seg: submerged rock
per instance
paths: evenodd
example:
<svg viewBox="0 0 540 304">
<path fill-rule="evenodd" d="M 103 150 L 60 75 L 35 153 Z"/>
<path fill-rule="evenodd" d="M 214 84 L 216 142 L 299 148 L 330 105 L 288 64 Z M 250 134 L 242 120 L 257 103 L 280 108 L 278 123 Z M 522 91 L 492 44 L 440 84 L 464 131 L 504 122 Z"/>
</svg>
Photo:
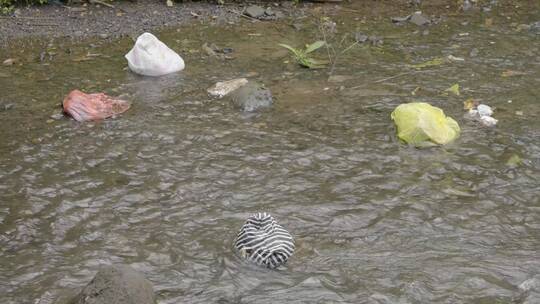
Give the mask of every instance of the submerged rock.
<svg viewBox="0 0 540 304">
<path fill-rule="evenodd" d="M 251 112 L 261 108 L 263 108 L 271 106 L 273 102 L 273 98 L 271 92 L 266 88 L 262 84 L 253 82 L 249 82 L 238 89 L 232 92 L 232 101 L 234 106 L 246 112 Z"/>
<path fill-rule="evenodd" d="M 128 266 L 121 265 L 115 266 L 106 266 L 102 267 L 88 285 L 73 299 L 68 304 L 154 304 L 156 303 L 152 285 L 143 275 Z"/>
<path fill-rule="evenodd" d="M 130 102 L 118 99 L 115 99 L 103 93 L 86 94 L 78 90 L 73 90 L 63 101 L 63 111 L 79 122 L 86 121 L 99 120 L 111 117 L 122 113 L 128 110 L 131 106 Z"/>
</svg>

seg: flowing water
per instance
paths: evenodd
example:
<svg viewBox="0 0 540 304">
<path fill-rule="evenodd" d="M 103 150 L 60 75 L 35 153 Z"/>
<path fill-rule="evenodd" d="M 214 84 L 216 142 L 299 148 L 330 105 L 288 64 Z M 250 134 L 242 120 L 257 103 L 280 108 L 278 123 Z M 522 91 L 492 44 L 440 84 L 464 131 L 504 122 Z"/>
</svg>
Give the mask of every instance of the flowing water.
<svg viewBox="0 0 540 304">
<path fill-rule="evenodd" d="M 125 263 L 141 272 L 152 282 L 160 303 L 540 303 L 540 106 L 540 36 L 528 30 L 516 30 L 520 24 L 539 20 L 540 15 L 525 13 L 516 20 L 498 13 L 448 17 L 426 31 L 413 25 L 395 26 L 386 18 L 373 21 L 355 20 L 353 10 L 329 17 L 338 21 L 336 35 L 327 34 L 337 51 L 345 49 L 353 40 L 341 36 L 358 31 L 384 39 L 382 46 L 357 45 L 339 57 L 329 83 L 327 70 L 300 69 L 277 43 L 299 46 L 321 37 L 315 18 L 300 19 L 303 28 L 297 31 L 286 22 L 215 26 L 203 25 L 166 30 L 158 36 L 184 57 L 187 67 L 184 72 L 160 78 L 139 77 L 127 71 L 124 56 L 133 43 L 129 38 L 112 41 L 21 41 L 11 48 L 0 50 L 0 58 L 18 57 L 20 63 L 0 69 L 0 303 L 53 303 L 68 291 L 86 285 L 101 264 Z M 270 272 L 245 263 L 232 251 L 232 243 L 246 216 L 257 211 L 268 211 L 295 236 L 297 251 L 284 269 Z M 441 148 L 417 149 L 399 143 L 389 114 L 399 103 L 423 100 L 441 108 L 460 123 L 463 132 L 456 142 Z M 57 116 L 62 98 L 75 87 L 88 92 L 102 91 L 131 100 L 134 106 L 118 118 L 92 123 L 80 123 Z M 276 97 L 273 108 L 248 115 L 233 108 L 228 99 L 209 99 L 205 90 L 215 82 L 247 75 L 264 82 Z M 464 118 L 463 101 L 471 97 L 494 107 L 498 126 L 489 129 Z M 205 41 L 234 49 L 233 60 L 210 59 L 200 48 Z M 416 70 L 411 65 L 450 55 L 466 59 Z M 462 95 L 444 94 L 444 90 L 458 82 Z M 526 73 L 510 77 L 501 76 L 507 70 Z M 506 164 L 515 155 L 523 161 L 519 165 Z M 315 54 L 326 57 L 324 49 Z"/>
</svg>

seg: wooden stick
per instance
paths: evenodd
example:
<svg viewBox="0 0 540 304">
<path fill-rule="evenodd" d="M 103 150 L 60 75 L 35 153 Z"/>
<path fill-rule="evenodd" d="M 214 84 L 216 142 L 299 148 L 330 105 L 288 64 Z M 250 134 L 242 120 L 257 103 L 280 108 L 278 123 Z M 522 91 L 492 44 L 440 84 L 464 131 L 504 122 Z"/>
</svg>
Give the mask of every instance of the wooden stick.
<svg viewBox="0 0 540 304">
<path fill-rule="evenodd" d="M 103 1 L 97 0 L 89 0 L 90 3 L 94 4 L 98 4 L 106 6 L 110 8 L 115 8 L 115 6 L 111 4 L 107 3 Z"/>
</svg>

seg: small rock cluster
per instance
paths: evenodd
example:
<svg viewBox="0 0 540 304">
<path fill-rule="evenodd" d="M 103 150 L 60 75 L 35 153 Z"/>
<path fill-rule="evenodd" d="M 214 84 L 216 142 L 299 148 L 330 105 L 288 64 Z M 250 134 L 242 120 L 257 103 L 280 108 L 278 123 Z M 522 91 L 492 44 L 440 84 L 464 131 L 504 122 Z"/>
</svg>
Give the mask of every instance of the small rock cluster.
<svg viewBox="0 0 540 304">
<path fill-rule="evenodd" d="M 493 111 L 491 107 L 487 105 L 483 104 L 479 104 L 474 108 L 470 109 L 467 115 L 471 118 L 475 120 L 479 121 L 484 125 L 489 127 L 494 126 L 498 123 L 498 120 L 492 117 Z"/>
<path fill-rule="evenodd" d="M 256 5 L 251 5 L 245 9 L 244 14 L 245 15 L 249 17 L 261 20 L 273 20 L 280 19 L 284 17 L 283 13 L 279 11 L 275 11 L 270 7 L 266 8 L 266 9 L 260 6 Z"/>
</svg>

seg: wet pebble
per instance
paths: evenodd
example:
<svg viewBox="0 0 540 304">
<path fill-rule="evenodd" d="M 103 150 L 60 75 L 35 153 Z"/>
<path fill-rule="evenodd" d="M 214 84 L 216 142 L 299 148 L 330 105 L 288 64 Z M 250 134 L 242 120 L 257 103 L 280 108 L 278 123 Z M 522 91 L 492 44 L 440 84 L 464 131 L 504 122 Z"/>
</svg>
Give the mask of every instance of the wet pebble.
<svg viewBox="0 0 540 304">
<path fill-rule="evenodd" d="M 355 38 L 356 42 L 361 43 L 367 42 L 369 38 L 369 36 L 359 32 L 358 32 L 356 33 L 355 34 Z"/>
<path fill-rule="evenodd" d="M 402 17 L 392 17 L 391 20 L 392 22 L 397 24 L 401 24 L 409 20 L 410 20 L 411 16 L 409 14 L 408 16 Z"/>
<path fill-rule="evenodd" d="M 418 26 L 423 26 L 428 24 L 431 23 L 431 20 L 423 15 L 421 12 L 415 12 L 411 17 L 409 21 L 410 22 Z"/>
<path fill-rule="evenodd" d="M 50 118 L 54 120 L 59 120 L 64 118 L 64 117 L 63 113 L 55 113 L 51 115 Z"/>
</svg>

